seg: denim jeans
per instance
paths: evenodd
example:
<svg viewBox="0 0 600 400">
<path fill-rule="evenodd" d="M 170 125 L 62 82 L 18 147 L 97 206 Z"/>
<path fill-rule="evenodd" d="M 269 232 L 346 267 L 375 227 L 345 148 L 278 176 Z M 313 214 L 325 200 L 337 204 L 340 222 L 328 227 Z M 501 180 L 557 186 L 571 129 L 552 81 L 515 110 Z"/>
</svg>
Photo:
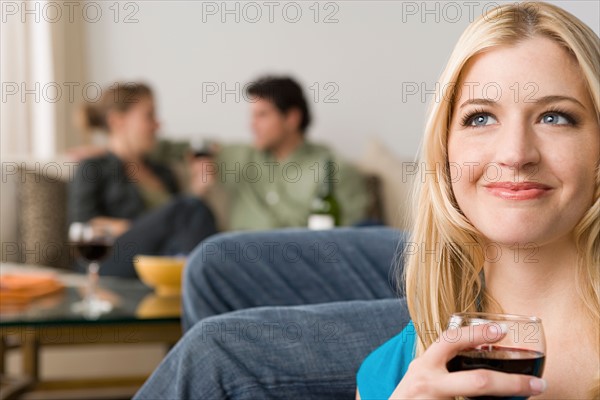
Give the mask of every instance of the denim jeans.
<svg viewBox="0 0 600 400">
<path fill-rule="evenodd" d="M 176 399 L 353 398 L 355 390 L 355 374 L 362 361 L 370 352 L 399 332 L 410 321 L 404 300 L 397 299 L 396 283 L 393 265 L 402 236 L 400 232 L 387 228 L 344 228 L 326 231 L 311 231 L 300 229 L 222 234 L 211 237 L 196 248 L 187 265 L 184 282 L 184 325 L 188 330 L 136 395 L 135 399 Z"/>
<path fill-rule="evenodd" d="M 212 211 L 206 206 L 202 200 L 192 196 L 178 196 L 163 206 L 149 212 L 136 219 L 128 230 L 117 239 L 110 255 L 101 265 L 100 274 L 130 278 L 138 278 L 133 264 L 133 260 L 136 254 L 153 255 L 166 255 L 187 254 L 194 250 L 198 243 L 217 232 L 215 221 Z"/>
</svg>

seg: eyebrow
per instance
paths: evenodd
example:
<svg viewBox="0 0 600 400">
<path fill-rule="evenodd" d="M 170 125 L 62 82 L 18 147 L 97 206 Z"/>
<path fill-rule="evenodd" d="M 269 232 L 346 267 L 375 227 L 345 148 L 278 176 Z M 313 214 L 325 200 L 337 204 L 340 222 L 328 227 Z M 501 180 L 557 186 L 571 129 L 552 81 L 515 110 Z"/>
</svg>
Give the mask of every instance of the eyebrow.
<svg viewBox="0 0 600 400">
<path fill-rule="evenodd" d="M 585 109 L 585 106 L 579 101 L 573 97 L 557 95 L 550 95 L 537 99 L 526 102 L 541 104 L 543 105 L 555 102 L 564 101 L 568 101 L 576 104 Z M 469 99 L 462 103 L 459 108 L 463 108 L 467 105 L 493 105 L 497 103 L 496 101 L 488 99 L 478 98 L 473 99 Z"/>
</svg>

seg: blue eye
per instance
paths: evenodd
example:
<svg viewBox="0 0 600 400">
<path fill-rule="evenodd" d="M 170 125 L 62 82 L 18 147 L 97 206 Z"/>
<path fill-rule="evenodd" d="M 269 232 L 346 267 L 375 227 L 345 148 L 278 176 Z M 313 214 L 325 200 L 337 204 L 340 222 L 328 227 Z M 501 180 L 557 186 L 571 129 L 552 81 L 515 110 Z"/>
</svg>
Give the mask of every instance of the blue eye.
<svg viewBox="0 0 600 400">
<path fill-rule="evenodd" d="M 552 112 L 554 113 L 548 113 L 542 116 L 541 122 L 546 124 L 557 125 L 569 125 L 573 124 L 573 121 L 569 118 L 560 113 Z"/>
<path fill-rule="evenodd" d="M 494 117 L 489 114 L 485 113 L 475 113 L 465 116 L 463 119 L 463 125 L 465 126 L 478 127 L 485 126 L 497 123 L 497 121 Z"/>
</svg>

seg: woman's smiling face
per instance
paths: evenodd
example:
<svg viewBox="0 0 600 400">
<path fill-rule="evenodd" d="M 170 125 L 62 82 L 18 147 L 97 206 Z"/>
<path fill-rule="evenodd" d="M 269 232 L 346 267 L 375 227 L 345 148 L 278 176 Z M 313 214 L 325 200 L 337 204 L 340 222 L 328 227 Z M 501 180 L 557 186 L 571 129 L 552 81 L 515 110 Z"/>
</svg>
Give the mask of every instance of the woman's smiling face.
<svg viewBox="0 0 600 400">
<path fill-rule="evenodd" d="M 595 177 L 600 155 L 600 128 L 597 115 L 582 72 L 574 59 L 561 46 L 546 38 L 536 37 L 512 46 L 496 47 L 471 59 L 463 70 L 459 85 L 460 91 L 453 105 L 453 113 L 449 131 L 448 149 L 453 191 L 458 204 L 463 213 L 488 241 L 509 245 L 533 243 L 540 246 L 563 238 L 570 233 L 594 201 Z"/>
</svg>

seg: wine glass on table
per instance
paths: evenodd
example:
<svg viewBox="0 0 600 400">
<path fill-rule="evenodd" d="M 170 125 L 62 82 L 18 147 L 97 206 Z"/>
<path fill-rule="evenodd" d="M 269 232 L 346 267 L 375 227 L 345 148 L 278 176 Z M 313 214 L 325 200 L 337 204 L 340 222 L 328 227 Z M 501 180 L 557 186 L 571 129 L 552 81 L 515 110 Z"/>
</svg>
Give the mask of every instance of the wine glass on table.
<svg viewBox="0 0 600 400">
<path fill-rule="evenodd" d="M 112 310 L 112 303 L 97 297 L 97 288 L 99 276 L 100 261 L 106 257 L 113 245 L 114 238 L 106 228 L 88 223 L 74 222 L 69 227 L 69 241 L 71 245 L 75 247 L 80 257 L 87 262 L 87 288 L 83 300 L 73 304 L 72 309 L 75 313 L 83 314 L 90 318 L 96 318 L 103 314 Z"/>
<path fill-rule="evenodd" d="M 456 313 L 451 316 L 448 328 L 461 328 L 466 326 L 471 327 L 484 324 L 491 324 L 505 328 L 507 333 L 499 340 L 495 342 L 496 337 L 490 334 L 490 340 L 494 343 L 479 345 L 462 351 L 446 364 L 449 372 L 462 371 L 478 369 L 485 369 L 508 373 L 529 375 L 541 377 L 544 368 L 546 349 L 545 338 L 541 319 L 531 316 L 471 312 L 473 313 Z M 485 396 L 478 396 L 465 399 L 478 400 L 498 399 L 511 400 L 523 400 L 527 398 L 515 396 L 509 397 Z"/>
</svg>

